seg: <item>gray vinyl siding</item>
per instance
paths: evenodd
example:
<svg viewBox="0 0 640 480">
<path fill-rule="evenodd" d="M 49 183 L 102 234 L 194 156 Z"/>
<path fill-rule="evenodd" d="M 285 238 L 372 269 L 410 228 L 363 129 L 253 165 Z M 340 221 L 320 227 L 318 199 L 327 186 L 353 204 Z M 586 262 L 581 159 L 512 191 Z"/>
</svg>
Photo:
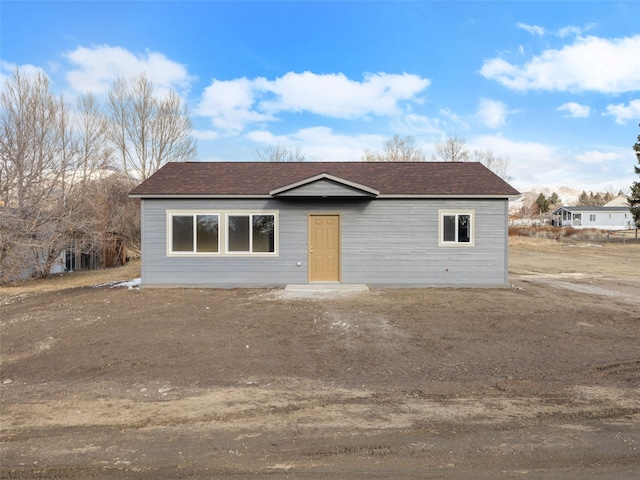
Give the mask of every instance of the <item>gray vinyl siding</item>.
<svg viewBox="0 0 640 480">
<path fill-rule="evenodd" d="M 341 266 L 343 283 L 362 283 L 374 286 L 507 286 L 507 200 L 458 200 L 392 199 L 363 200 L 349 199 L 327 201 L 291 199 L 240 200 L 144 199 L 142 203 L 142 284 L 147 286 L 237 287 L 242 286 L 281 286 L 308 283 L 307 252 L 309 213 L 337 213 L 341 215 Z M 248 257 L 226 256 L 208 257 L 200 256 L 182 257 L 168 256 L 166 242 L 167 210 L 247 211 L 278 210 L 278 255 Z M 438 242 L 438 210 L 474 211 L 474 246 L 440 246 Z"/>
</svg>

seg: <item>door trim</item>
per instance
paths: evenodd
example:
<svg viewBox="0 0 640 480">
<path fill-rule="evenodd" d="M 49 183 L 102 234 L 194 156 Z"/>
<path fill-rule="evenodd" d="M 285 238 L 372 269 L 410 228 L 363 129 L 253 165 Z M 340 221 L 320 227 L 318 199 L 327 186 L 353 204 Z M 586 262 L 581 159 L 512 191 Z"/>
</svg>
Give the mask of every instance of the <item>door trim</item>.
<svg viewBox="0 0 640 480">
<path fill-rule="evenodd" d="M 308 283 L 333 283 L 335 282 L 319 281 L 315 281 L 311 279 L 311 250 L 310 252 L 312 229 L 312 217 L 319 216 L 333 216 L 337 217 L 338 221 L 338 283 L 342 283 L 342 218 L 340 213 L 336 212 L 313 212 L 308 214 L 307 222 L 308 226 L 307 253 L 307 268 L 308 272 L 307 279 Z"/>
</svg>

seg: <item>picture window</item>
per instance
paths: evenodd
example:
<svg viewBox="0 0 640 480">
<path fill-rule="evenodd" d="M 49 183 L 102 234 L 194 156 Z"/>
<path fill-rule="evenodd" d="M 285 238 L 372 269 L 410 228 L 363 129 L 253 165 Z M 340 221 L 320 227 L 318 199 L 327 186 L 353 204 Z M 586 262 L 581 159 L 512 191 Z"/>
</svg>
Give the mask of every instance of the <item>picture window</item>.
<svg viewBox="0 0 640 480">
<path fill-rule="evenodd" d="M 219 216 L 215 214 L 198 214 L 182 215 L 171 215 L 171 252 L 178 253 L 219 253 Z"/>
<path fill-rule="evenodd" d="M 275 253 L 275 215 L 251 214 L 248 215 L 227 215 L 228 241 L 228 253 L 242 252 L 249 253 Z"/>
<path fill-rule="evenodd" d="M 239 211 L 198 212 L 180 211 L 167 211 L 167 255 L 214 255 L 218 256 L 231 255 L 268 255 L 277 253 L 277 212 L 273 211 L 258 213 Z"/>
</svg>

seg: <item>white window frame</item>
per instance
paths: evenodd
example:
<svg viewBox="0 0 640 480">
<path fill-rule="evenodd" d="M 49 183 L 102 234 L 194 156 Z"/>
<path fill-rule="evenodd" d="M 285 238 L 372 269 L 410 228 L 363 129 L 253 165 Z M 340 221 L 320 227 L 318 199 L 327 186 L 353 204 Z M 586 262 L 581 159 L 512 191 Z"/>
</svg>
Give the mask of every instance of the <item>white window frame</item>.
<svg viewBox="0 0 640 480">
<path fill-rule="evenodd" d="M 589 221 L 592 222 L 596 222 L 596 214 L 590 214 L 590 216 Z"/>
<path fill-rule="evenodd" d="M 278 217 L 276 213 L 271 211 L 260 212 L 258 211 L 233 211 L 225 213 L 225 255 L 242 256 L 278 256 Z M 274 252 L 253 252 L 253 216 L 274 216 Z M 229 236 L 228 232 L 230 216 L 240 216 L 249 217 L 249 251 L 231 251 L 229 247 Z"/>
<path fill-rule="evenodd" d="M 471 247 L 475 246 L 475 210 L 471 209 L 455 209 L 450 210 L 438 210 L 438 246 L 455 247 Z M 458 236 L 458 215 L 468 215 L 470 220 L 470 242 L 460 242 L 457 240 Z M 454 241 L 444 241 L 444 216 L 456 216 L 456 232 Z"/>
<path fill-rule="evenodd" d="M 279 210 L 217 210 L 181 209 L 179 210 L 166 210 L 166 218 L 165 222 L 166 228 L 166 257 L 246 257 L 279 256 Z M 228 250 L 228 236 L 227 232 L 228 224 L 228 216 L 250 216 L 250 250 L 252 250 L 253 237 L 251 231 L 253 223 L 252 218 L 253 215 L 268 215 L 274 217 L 274 252 L 233 252 Z M 202 215 L 214 215 L 218 217 L 218 252 L 195 252 L 196 244 L 197 224 L 196 217 Z M 194 216 L 194 251 L 173 251 L 173 216 Z"/>
<path fill-rule="evenodd" d="M 200 256 L 213 256 L 220 255 L 222 250 L 221 235 L 221 217 L 218 212 L 206 211 L 167 211 L 167 256 L 191 256 L 195 255 Z M 218 252 L 197 252 L 197 216 L 216 216 L 218 220 Z M 173 251 L 173 217 L 188 217 L 190 216 L 193 218 L 193 249 L 190 251 Z"/>
</svg>

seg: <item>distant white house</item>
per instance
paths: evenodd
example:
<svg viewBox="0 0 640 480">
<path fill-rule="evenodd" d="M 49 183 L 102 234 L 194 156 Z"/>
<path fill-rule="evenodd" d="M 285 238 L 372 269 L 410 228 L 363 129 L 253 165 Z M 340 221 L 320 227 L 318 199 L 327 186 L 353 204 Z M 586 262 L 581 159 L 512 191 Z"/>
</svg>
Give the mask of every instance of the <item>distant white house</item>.
<svg viewBox="0 0 640 480">
<path fill-rule="evenodd" d="M 562 206 L 552 212 L 551 220 L 553 226 L 571 227 L 579 229 L 589 228 L 607 230 L 622 230 L 635 228 L 635 224 L 629 206 L 603 206 L 599 207 L 591 206 Z"/>
<path fill-rule="evenodd" d="M 602 206 L 606 207 L 628 207 L 629 205 L 629 198 L 622 194 L 617 196 L 607 203 Z"/>
</svg>

